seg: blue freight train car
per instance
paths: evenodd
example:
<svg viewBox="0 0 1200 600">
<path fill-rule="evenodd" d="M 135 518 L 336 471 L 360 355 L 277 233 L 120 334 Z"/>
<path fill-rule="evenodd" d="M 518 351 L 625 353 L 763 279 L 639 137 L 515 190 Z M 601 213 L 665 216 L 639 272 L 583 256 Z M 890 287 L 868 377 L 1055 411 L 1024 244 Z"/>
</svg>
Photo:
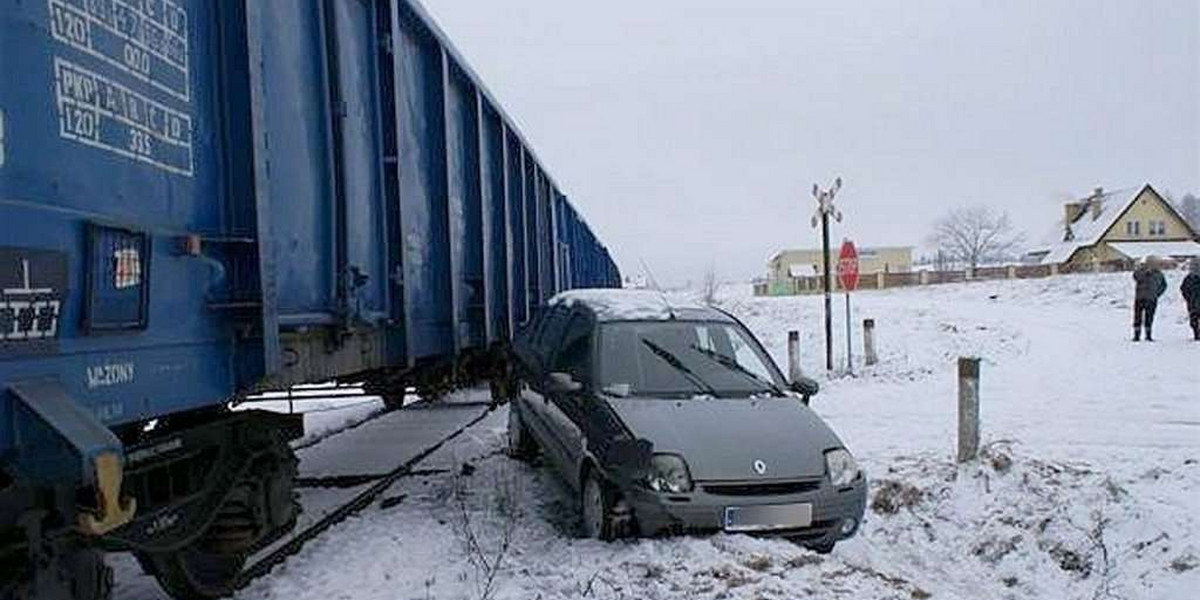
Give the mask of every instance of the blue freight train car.
<svg viewBox="0 0 1200 600">
<path fill-rule="evenodd" d="M 413 385 L 433 395 L 465 379 L 505 379 L 504 343 L 556 290 L 620 285 L 612 259 L 509 119 L 420 6 L 405 0 L 0 0 L 0 598 L 95 600 L 109 593 L 103 551 L 132 551 L 176 598 L 210 598 L 229 592 L 248 554 L 276 539 L 294 524 L 294 457 L 287 443 L 302 432 L 294 416 L 228 409 L 230 402 L 257 390 L 331 379 L 360 382 L 391 399 Z"/>
</svg>

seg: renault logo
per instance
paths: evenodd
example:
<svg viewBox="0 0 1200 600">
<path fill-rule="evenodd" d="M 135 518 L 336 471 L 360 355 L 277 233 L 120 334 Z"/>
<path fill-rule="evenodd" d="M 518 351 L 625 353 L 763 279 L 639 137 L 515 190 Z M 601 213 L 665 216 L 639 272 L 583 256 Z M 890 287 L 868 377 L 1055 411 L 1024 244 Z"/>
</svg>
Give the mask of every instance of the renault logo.
<svg viewBox="0 0 1200 600">
<path fill-rule="evenodd" d="M 759 475 L 765 475 L 767 471 L 767 465 L 761 460 L 756 460 L 753 464 L 754 471 Z"/>
</svg>

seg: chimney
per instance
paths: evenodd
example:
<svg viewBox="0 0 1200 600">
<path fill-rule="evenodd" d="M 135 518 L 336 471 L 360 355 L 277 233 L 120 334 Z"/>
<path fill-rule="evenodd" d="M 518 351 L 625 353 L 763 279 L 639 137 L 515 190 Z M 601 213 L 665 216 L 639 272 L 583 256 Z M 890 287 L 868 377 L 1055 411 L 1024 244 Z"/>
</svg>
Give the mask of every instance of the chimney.
<svg viewBox="0 0 1200 600">
<path fill-rule="evenodd" d="M 1100 218 L 1103 208 L 1103 203 L 1104 189 L 1101 187 L 1095 187 L 1093 193 L 1093 194 L 1089 199 L 1089 203 L 1091 208 L 1093 221 L 1097 220 Z"/>
<path fill-rule="evenodd" d="M 1065 222 L 1069 228 L 1069 226 L 1080 218 L 1085 210 L 1083 202 L 1072 201 L 1065 204 Z"/>
<path fill-rule="evenodd" d="M 1063 241 L 1068 242 L 1075 239 L 1073 228 L 1073 224 L 1082 216 L 1085 210 L 1085 204 L 1082 202 L 1072 201 L 1066 203 L 1065 207 Z"/>
</svg>

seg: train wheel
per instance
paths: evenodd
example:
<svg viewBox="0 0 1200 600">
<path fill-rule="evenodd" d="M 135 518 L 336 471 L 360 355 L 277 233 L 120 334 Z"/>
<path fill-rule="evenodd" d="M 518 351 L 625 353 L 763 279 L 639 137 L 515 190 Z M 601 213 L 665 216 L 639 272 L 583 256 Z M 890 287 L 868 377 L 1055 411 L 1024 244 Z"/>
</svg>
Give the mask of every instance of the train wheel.
<svg viewBox="0 0 1200 600">
<path fill-rule="evenodd" d="M 363 387 L 366 394 L 379 396 L 383 401 L 386 410 L 398 410 L 404 407 L 407 390 L 405 382 L 399 379 L 382 375 L 366 379 Z"/>
<path fill-rule="evenodd" d="M 404 408 L 406 395 L 404 391 L 402 390 L 398 392 L 381 392 L 379 394 L 383 401 L 385 408 L 390 411 L 399 410 Z"/>
<path fill-rule="evenodd" d="M 276 540 L 293 526 L 299 509 L 294 493 L 294 482 L 298 461 L 285 440 L 277 440 L 271 452 L 261 457 L 247 476 L 230 490 L 212 522 L 200 538 L 187 547 L 168 553 L 139 555 L 138 559 L 149 574 L 153 575 L 172 598 L 179 600 L 208 600 L 228 596 L 236 591 L 248 556 Z"/>
<path fill-rule="evenodd" d="M 156 578 L 167 593 L 176 600 L 209 600 L 230 595 L 236 590 L 239 577 L 245 563 L 245 557 L 239 554 L 221 554 L 208 552 L 198 547 L 190 547 L 176 552 L 140 557 L 143 564 Z"/>
</svg>

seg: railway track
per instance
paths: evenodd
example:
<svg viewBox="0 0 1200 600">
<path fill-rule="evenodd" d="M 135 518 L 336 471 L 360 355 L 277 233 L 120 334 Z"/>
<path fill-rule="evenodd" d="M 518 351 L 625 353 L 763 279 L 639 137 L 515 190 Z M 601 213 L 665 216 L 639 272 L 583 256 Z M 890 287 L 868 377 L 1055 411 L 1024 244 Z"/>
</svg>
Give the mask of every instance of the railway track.
<svg viewBox="0 0 1200 600">
<path fill-rule="evenodd" d="M 308 543 L 335 526 L 370 506 L 399 480 L 429 472 L 425 469 L 418 469 L 419 465 L 447 444 L 485 419 L 495 408 L 490 405 L 480 410 L 480 403 L 470 403 L 463 405 L 447 405 L 449 410 L 478 410 L 477 414 L 458 427 L 440 437 L 386 472 L 367 475 L 337 475 L 321 477 L 300 477 L 307 489 L 343 491 L 348 498 L 332 506 L 312 507 L 322 516 L 306 524 L 252 558 L 250 564 L 244 571 L 237 587 L 241 589 L 267 574 L 298 552 Z M 345 432 L 324 441 L 331 442 L 351 432 Z M 411 411 L 437 411 L 436 406 Z M 328 502 L 327 493 L 314 495 Z M 382 416 L 371 419 L 377 424 Z M 305 513 L 311 512 L 310 506 L 305 506 Z"/>
</svg>

